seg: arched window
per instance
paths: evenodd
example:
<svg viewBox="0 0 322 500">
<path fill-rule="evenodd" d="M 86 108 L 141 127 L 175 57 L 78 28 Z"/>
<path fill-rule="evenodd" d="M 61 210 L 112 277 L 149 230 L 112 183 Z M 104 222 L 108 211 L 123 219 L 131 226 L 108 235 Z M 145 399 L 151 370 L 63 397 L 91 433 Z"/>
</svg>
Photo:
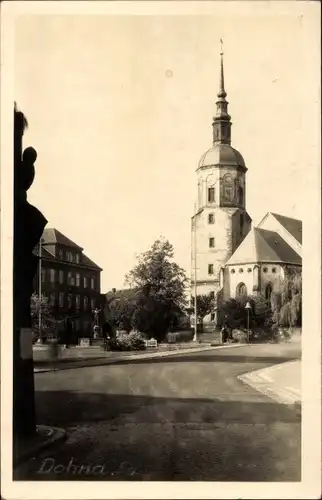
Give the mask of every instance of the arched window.
<svg viewBox="0 0 322 500">
<path fill-rule="evenodd" d="M 269 285 L 268 283 L 265 289 L 265 297 L 267 301 L 270 301 L 272 292 L 272 286 L 269 282 Z"/>
<path fill-rule="evenodd" d="M 236 292 L 236 296 L 243 296 L 247 295 L 247 289 L 245 284 L 244 283 L 240 283 L 237 285 Z"/>
</svg>

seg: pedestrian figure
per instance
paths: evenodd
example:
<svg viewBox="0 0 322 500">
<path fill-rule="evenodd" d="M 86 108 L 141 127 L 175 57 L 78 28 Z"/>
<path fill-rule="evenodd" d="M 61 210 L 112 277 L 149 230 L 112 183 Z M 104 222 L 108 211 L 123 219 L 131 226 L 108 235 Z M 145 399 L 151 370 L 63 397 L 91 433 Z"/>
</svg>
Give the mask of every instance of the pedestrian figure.
<svg viewBox="0 0 322 500">
<path fill-rule="evenodd" d="M 222 343 L 225 343 L 227 339 L 227 331 L 224 325 L 221 330 L 221 339 Z"/>
</svg>

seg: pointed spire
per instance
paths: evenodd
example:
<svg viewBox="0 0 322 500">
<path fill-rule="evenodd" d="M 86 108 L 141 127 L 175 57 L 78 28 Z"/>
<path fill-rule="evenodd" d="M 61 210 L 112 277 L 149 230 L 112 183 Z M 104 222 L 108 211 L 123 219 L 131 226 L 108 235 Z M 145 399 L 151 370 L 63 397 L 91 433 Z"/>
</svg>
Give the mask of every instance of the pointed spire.
<svg viewBox="0 0 322 500">
<path fill-rule="evenodd" d="M 225 90 L 224 81 L 223 49 L 223 41 L 224 40 L 220 39 L 221 46 L 221 50 L 220 54 L 221 58 L 220 71 L 220 80 L 219 91 L 217 95 L 218 99 L 216 103 L 217 108 L 213 123 L 213 143 L 230 144 L 231 142 L 231 124 L 230 122 L 231 118 L 228 112 L 228 103 L 226 99 L 227 94 Z"/>
<path fill-rule="evenodd" d="M 225 91 L 224 84 L 224 74 L 223 57 L 224 53 L 223 52 L 223 41 L 224 40 L 220 39 L 221 47 L 221 54 L 220 52 L 221 59 L 221 65 L 220 78 L 220 82 L 219 93 L 216 95 L 220 98 L 225 98 L 227 95 Z"/>
</svg>

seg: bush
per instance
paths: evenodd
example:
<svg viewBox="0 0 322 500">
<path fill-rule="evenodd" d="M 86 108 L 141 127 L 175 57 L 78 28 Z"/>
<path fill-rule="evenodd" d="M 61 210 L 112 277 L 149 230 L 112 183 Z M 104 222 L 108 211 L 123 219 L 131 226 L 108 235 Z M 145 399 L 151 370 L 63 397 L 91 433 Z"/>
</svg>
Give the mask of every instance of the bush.
<svg viewBox="0 0 322 500">
<path fill-rule="evenodd" d="M 126 351 L 145 350 L 145 344 L 143 339 L 139 333 L 135 332 L 132 332 L 128 334 L 119 334 L 117 339 L 107 339 L 104 343 L 104 347 L 103 345 L 104 350 L 121 351 Z"/>
<path fill-rule="evenodd" d="M 268 342 L 275 342 L 276 340 L 276 334 L 272 323 L 264 327 L 254 327 L 250 333 L 250 341 L 254 343 L 259 342 L 257 343 Z"/>
<path fill-rule="evenodd" d="M 248 332 L 240 329 L 233 329 L 232 332 L 232 338 L 234 342 L 243 343 L 247 343 L 248 339 Z"/>
<path fill-rule="evenodd" d="M 130 332 L 127 337 L 131 347 L 131 350 L 144 350 L 146 346 L 144 340 L 140 334 L 141 333 L 135 332 Z"/>
</svg>

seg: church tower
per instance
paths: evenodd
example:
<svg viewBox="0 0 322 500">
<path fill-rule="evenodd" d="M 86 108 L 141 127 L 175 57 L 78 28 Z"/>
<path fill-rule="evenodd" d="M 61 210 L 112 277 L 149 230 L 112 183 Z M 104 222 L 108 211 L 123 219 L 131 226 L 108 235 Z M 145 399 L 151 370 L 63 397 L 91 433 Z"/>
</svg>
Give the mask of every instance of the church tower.
<svg viewBox="0 0 322 500">
<path fill-rule="evenodd" d="M 251 219 L 247 213 L 245 204 L 246 196 L 246 175 L 247 169 L 242 155 L 231 146 L 231 117 L 228 112 L 227 94 L 225 90 L 224 77 L 223 51 L 221 51 L 219 91 L 217 95 L 216 110 L 212 125 L 213 131 L 213 146 L 202 155 L 197 168 L 198 191 L 195 213 L 192 218 L 192 248 L 191 293 L 193 297 L 196 291 L 197 295 L 212 294 L 214 298 L 219 300 L 222 293 L 224 274 L 223 266 L 244 239 L 251 227 Z M 210 321 L 213 325 L 217 320 L 217 315 L 215 310 L 212 315 L 205 319 L 205 324 Z"/>
</svg>

